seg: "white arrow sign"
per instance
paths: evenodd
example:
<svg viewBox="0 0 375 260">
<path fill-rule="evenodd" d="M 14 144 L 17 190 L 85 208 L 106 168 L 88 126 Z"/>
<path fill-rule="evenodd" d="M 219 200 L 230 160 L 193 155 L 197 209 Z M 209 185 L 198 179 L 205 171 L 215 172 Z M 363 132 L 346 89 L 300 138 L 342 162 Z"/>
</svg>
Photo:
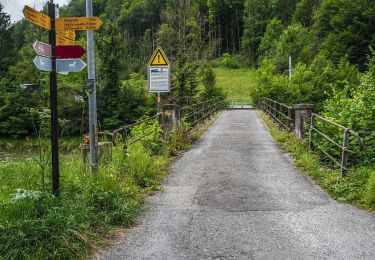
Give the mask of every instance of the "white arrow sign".
<svg viewBox="0 0 375 260">
<path fill-rule="evenodd" d="M 82 69 L 86 67 L 86 63 L 84 62 L 80 59 L 58 59 L 57 62 L 57 72 L 78 72 L 82 70 Z"/>
<path fill-rule="evenodd" d="M 85 68 L 86 64 L 85 62 L 84 62 L 80 59 L 57 59 L 56 62 L 57 72 L 66 75 L 70 72 L 78 72 Z M 36 67 L 40 70 L 52 72 L 52 60 L 49 58 L 44 57 L 40 56 L 36 56 L 33 61 Z"/>
<path fill-rule="evenodd" d="M 35 65 L 39 70 L 48 71 L 52 71 L 52 60 L 49 58 L 44 57 L 40 56 L 36 56 L 33 61 Z"/>
</svg>

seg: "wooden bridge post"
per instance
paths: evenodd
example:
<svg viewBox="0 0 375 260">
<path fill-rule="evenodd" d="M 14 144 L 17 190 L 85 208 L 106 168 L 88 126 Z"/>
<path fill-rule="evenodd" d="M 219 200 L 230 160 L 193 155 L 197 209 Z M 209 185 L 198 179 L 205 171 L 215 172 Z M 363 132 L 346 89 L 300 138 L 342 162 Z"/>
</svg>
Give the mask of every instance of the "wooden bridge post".
<svg viewBox="0 0 375 260">
<path fill-rule="evenodd" d="M 293 106 L 293 108 L 295 112 L 295 132 L 300 139 L 305 139 L 306 137 L 306 122 L 310 122 L 314 105 L 312 104 L 297 104 Z"/>
</svg>

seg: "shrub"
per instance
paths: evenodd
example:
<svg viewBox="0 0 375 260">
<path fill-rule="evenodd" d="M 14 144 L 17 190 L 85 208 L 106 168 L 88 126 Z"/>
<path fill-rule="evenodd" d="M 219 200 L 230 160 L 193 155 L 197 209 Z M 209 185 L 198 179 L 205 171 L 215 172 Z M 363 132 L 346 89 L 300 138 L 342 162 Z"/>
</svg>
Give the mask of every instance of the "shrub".
<svg viewBox="0 0 375 260">
<path fill-rule="evenodd" d="M 241 55 L 235 54 L 223 53 L 222 57 L 221 57 L 219 62 L 220 64 L 221 65 L 225 67 L 237 69 L 236 68 L 244 67 L 244 61 Z"/>
</svg>

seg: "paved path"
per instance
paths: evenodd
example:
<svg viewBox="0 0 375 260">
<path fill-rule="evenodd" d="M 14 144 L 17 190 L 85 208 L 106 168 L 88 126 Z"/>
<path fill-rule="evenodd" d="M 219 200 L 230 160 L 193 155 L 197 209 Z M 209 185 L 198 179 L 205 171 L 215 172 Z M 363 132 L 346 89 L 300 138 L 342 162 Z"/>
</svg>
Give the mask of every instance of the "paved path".
<svg viewBox="0 0 375 260">
<path fill-rule="evenodd" d="M 141 225 L 132 229 L 116 244 L 97 258 L 104 259 L 375 259 L 375 215 L 357 209 L 351 206 L 338 203 L 331 199 L 293 166 L 289 157 L 278 148 L 255 111 L 234 110 L 225 112 L 196 145 L 176 162 L 164 186 L 165 192 L 157 194 L 148 198 L 149 211 L 143 216 Z"/>
</svg>

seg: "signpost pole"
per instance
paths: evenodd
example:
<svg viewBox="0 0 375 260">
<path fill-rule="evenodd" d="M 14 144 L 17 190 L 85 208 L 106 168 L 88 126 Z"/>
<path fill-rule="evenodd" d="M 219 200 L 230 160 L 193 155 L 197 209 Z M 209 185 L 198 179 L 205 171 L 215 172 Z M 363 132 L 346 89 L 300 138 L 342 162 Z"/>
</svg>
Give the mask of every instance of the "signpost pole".
<svg viewBox="0 0 375 260">
<path fill-rule="evenodd" d="M 56 49 L 55 18 L 55 5 L 52 0 L 48 4 L 48 14 L 51 20 L 51 29 L 49 32 L 49 43 L 51 46 L 51 50 L 52 70 L 50 73 L 50 95 L 51 117 L 51 131 L 52 153 L 52 183 L 53 195 L 58 196 L 60 191 L 59 176 L 59 165 L 58 142 L 58 119 L 57 96 L 57 83 L 56 60 Z"/>
<path fill-rule="evenodd" d="M 97 115 L 96 92 L 95 67 L 94 52 L 94 38 L 92 30 L 87 30 L 87 60 L 88 80 L 87 84 L 89 96 L 89 124 L 90 146 L 90 156 L 92 167 L 92 171 L 95 172 L 97 168 L 97 163 L 98 163 L 96 150 L 97 144 L 97 133 L 98 135 L 97 126 Z M 88 17 L 93 16 L 92 0 L 86 0 L 86 16 Z"/>
<path fill-rule="evenodd" d="M 159 125 L 161 122 L 161 118 L 160 111 L 161 113 L 160 100 L 160 92 L 156 93 L 158 94 L 157 97 L 157 107 L 158 119 Z"/>
</svg>

